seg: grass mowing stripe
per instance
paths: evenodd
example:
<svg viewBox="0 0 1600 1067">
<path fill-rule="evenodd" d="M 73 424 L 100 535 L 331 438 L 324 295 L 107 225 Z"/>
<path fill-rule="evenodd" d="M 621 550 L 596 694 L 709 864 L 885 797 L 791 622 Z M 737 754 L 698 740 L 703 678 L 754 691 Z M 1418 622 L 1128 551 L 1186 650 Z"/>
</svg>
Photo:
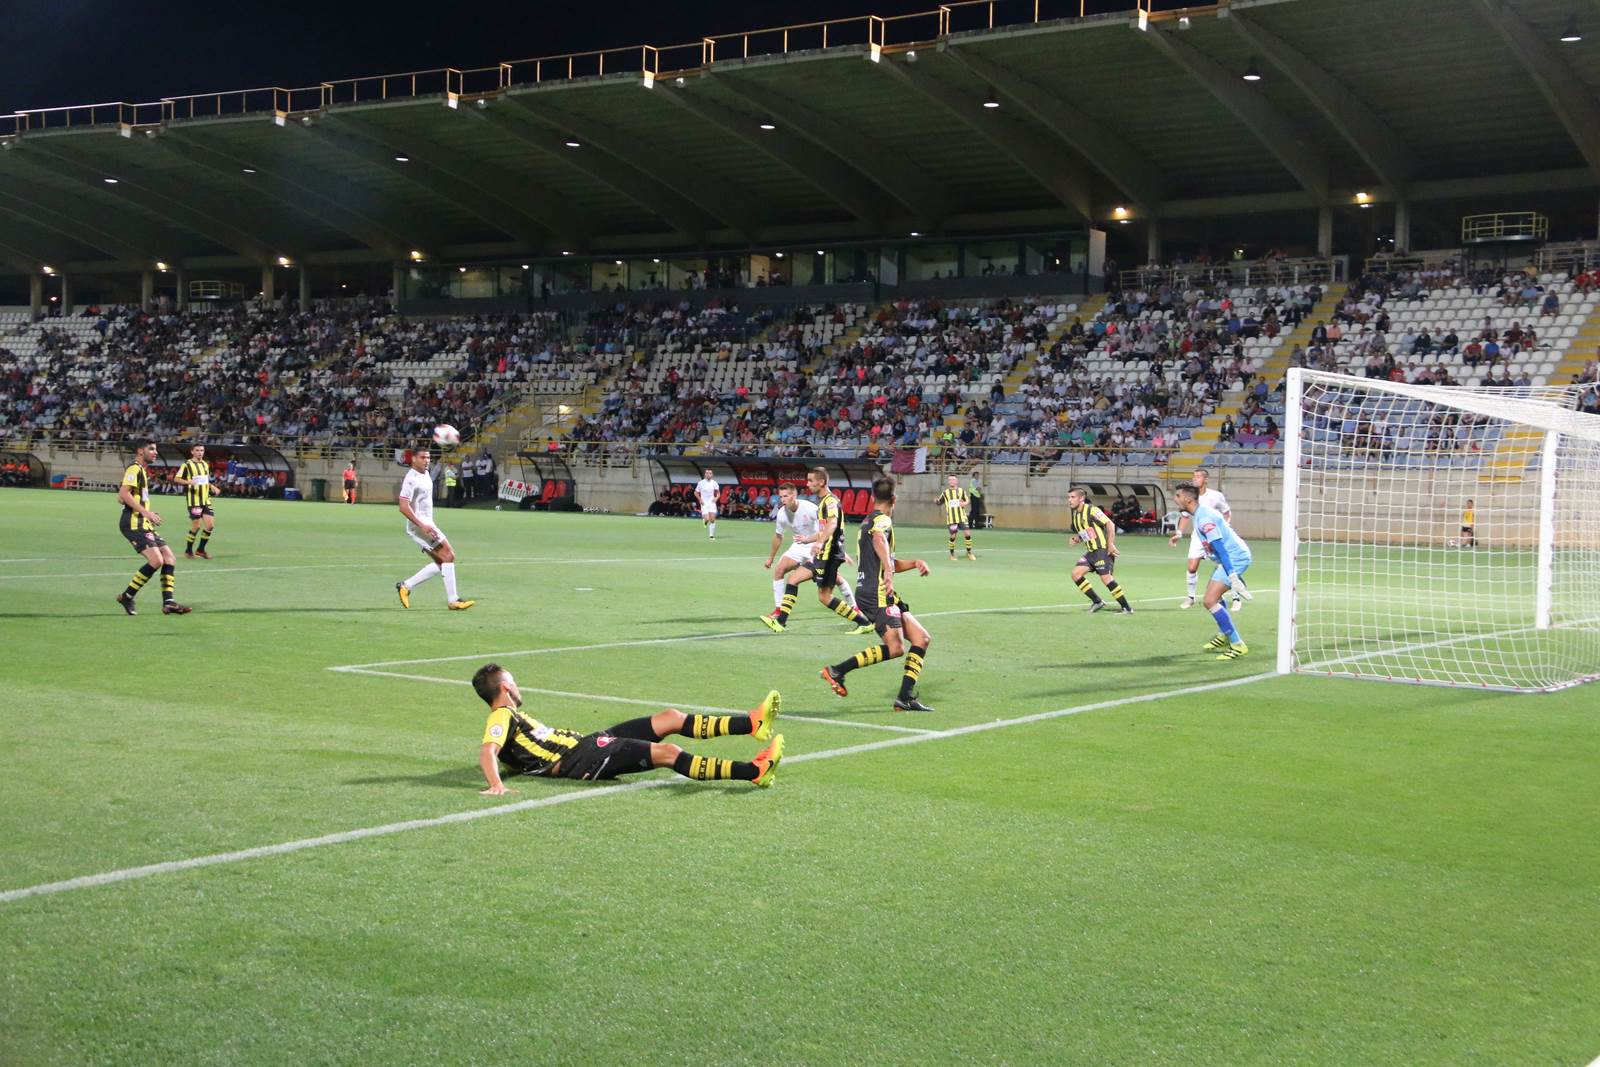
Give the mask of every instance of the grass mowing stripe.
<svg viewBox="0 0 1600 1067">
<path fill-rule="evenodd" d="M 689 784 L 675 779 L 659 779 L 604 787 L 577 789 L 551 796 L 515 802 L 501 806 L 339 832 L 318 837 L 119 870 L 0 892 L 0 904 L 31 898 L 118 883 L 156 875 L 279 855 L 319 847 L 437 827 L 541 808 L 591 797 L 613 797 L 652 788 Z M 900 737 L 789 757 L 791 763 L 828 759 L 1046 721 L 1092 711 L 1245 685 L 1277 677 L 1276 673 L 1263 673 L 1235 679 L 1131 696 L 918 735 Z"/>
<path fill-rule="evenodd" d="M 686 563 L 747 563 L 744 557 L 711 557 L 707 556 L 664 558 L 641 556 L 590 559 L 557 557 L 500 558 L 471 561 L 470 567 L 493 567 L 531 564 L 586 565 L 659 563 L 663 562 Z M 198 567 L 194 573 L 234 573 L 294 571 L 329 569 L 349 570 L 358 569 L 383 569 L 404 570 L 404 564 L 384 562 L 352 562 L 333 564 L 300 564 L 240 567 Z M 0 575 L 0 581 L 66 579 L 126 576 L 127 571 L 109 572 Z"/>
</svg>

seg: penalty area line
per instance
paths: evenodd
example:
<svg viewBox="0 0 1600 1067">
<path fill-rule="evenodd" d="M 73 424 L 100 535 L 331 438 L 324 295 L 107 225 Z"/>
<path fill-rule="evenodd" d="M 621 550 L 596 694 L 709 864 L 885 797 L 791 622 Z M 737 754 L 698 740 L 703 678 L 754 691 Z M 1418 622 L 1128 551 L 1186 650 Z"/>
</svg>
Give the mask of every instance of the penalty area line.
<svg viewBox="0 0 1600 1067">
<path fill-rule="evenodd" d="M 37 897 L 125 882 L 147 877 L 282 855 L 321 847 L 490 818 L 589 799 L 618 797 L 652 789 L 688 785 L 687 780 L 671 777 L 596 788 L 581 788 L 547 796 L 428 818 L 408 820 L 269 845 L 111 871 L 0 892 L 0 904 Z M 794 763 L 824 760 L 1042 722 L 1092 711 L 1241 686 L 1277 677 L 1276 673 L 1262 673 L 1224 681 L 1131 696 L 911 736 L 791 756 L 785 762 Z"/>
</svg>

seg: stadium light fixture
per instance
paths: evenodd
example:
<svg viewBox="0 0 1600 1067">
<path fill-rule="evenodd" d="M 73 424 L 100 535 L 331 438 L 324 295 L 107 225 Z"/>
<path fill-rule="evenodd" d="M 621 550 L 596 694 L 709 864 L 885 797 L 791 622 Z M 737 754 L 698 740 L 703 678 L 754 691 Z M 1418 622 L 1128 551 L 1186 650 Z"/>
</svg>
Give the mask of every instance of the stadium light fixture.
<svg viewBox="0 0 1600 1067">
<path fill-rule="evenodd" d="M 571 256 L 573 253 L 567 250 L 563 250 L 561 254 L 563 256 Z"/>
<path fill-rule="evenodd" d="M 679 87 L 682 87 L 686 85 L 686 78 L 682 76 L 678 76 L 675 80 L 675 84 Z"/>
<path fill-rule="evenodd" d="M 785 253 L 781 251 L 775 252 L 775 258 L 784 258 Z"/>
<path fill-rule="evenodd" d="M 660 258 L 652 258 L 652 264 L 660 264 L 661 262 Z"/>
<path fill-rule="evenodd" d="M 241 172 L 248 175 L 252 175 L 257 173 L 257 169 L 250 167 L 243 167 Z"/>
<path fill-rule="evenodd" d="M 915 238 L 923 236 L 920 231 L 910 231 L 908 236 Z"/>
<path fill-rule="evenodd" d="M 1372 199 L 1370 193 L 1363 191 L 1359 191 L 1354 194 L 1354 199 L 1357 204 L 1363 207 L 1369 206 Z"/>
<path fill-rule="evenodd" d="M 759 124 L 759 128 L 764 131 L 773 131 L 777 129 L 776 125 L 770 122 L 763 122 Z"/>
<path fill-rule="evenodd" d="M 403 153 L 398 153 L 393 157 L 396 162 L 403 163 L 407 163 L 411 161 L 409 156 Z"/>
<path fill-rule="evenodd" d="M 420 262 L 425 258 L 424 253 L 420 250 L 411 250 L 409 254 L 410 259 L 414 262 Z"/>
<path fill-rule="evenodd" d="M 48 265 L 42 265 L 42 273 L 48 276 L 55 274 L 54 268 Z"/>
<path fill-rule="evenodd" d="M 1242 76 L 1242 80 L 1249 82 L 1259 82 L 1262 78 L 1255 57 L 1251 57 L 1250 63 L 1247 69 Z"/>
<path fill-rule="evenodd" d="M 568 140 L 563 143 L 570 149 L 575 149 L 581 147 L 581 142 L 574 140 Z"/>
<path fill-rule="evenodd" d="M 1573 13 L 1569 18 L 1564 31 L 1559 40 L 1564 43 L 1576 43 L 1583 39 L 1578 26 L 1577 14 Z"/>
<path fill-rule="evenodd" d="M 994 91 L 992 89 L 988 91 L 985 101 L 982 106 L 986 109 L 998 109 L 1001 105 Z"/>
<path fill-rule="evenodd" d="M 465 273 L 467 269 L 465 266 L 458 266 L 458 273 Z"/>
<path fill-rule="evenodd" d="M 118 178 L 108 176 L 103 178 L 104 183 L 113 185 L 118 184 L 119 180 Z"/>
<path fill-rule="evenodd" d="M 614 261 L 614 265 L 620 266 L 624 266 L 624 261 L 619 259 Z"/>
<path fill-rule="evenodd" d="M 281 267 L 291 267 L 292 262 L 289 257 L 280 255 L 277 259 L 277 264 Z"/>
<path fill-rule="evenodd" d="M 1179 30 L 1190 30 L 1192 23 L 1190 17 L 1186 15 L 1181 15 L 1177 21 L 1177 26 Z"/>
<path fill-rule="evenodd" d="M 1113 208 L 1112 216 L 1119 220 L 1124 220 L 1128 218 L 1129 214 L 1129 210 L 1124 206 L 1119 205 Z"/>
<path fill-rule="evenodd" d="M 167 272 L 169 268 L 168 263 L 161 261 L 157 261 L 155 264 L 156 269 L 161 272 Z"/>
<path fill-rule="evenodd" d="M 521 264 L 521 269 L 525 271 L 530 270 L 530 264 Z"/>
</svg>

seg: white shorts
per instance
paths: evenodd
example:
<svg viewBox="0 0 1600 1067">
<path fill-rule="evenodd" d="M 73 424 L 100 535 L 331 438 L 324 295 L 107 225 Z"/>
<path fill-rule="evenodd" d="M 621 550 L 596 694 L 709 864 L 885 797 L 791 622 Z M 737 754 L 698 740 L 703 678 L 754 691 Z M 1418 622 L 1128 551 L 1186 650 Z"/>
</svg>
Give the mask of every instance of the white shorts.
<svg viewBox="0 0 1600 1067">
<path fill-rule="evenodd" d="M 701 512 L 702 519 L 715 519 L 717 516 L 717 510 L 715 506 L 709 507 L 702 505 Z"/>
<path fill-rule="evenodd" d="M 437 533 L 437 539 L 431 543 L 417 530 L 408 525 L 407 530 L 407 536 L 424 551 L 431 554 L 441 545 L 447 543 L 447 538 L 439 527 L 434 527 Z"/>
<path fill-rule="evenodd" d="M 1205 545 L 1197 530 L 1191 533 L 1187 558 L 1192 561 L 1193 560 L 1205 558 L 1207 555 Z"/>
<path fill-rule="evenodd" d="M 815 545 L 792 543 L 788 549 L 782 554 L 781 558 L 791 560 L 800 565 L 808 566 L 815 560 Z"/>
</svg>

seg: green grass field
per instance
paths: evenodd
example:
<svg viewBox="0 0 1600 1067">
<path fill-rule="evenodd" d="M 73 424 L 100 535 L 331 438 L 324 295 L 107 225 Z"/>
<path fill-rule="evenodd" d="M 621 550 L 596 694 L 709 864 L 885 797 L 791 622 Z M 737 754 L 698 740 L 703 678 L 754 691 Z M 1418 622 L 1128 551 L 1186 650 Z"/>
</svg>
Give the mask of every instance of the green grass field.
<svg viewBox="0 0 1600 1067">
<path fill-rule="evenodd" d="M 109 495 L 0 492 L 0 637 L 5 695 L 0 701 L 0 1064 L 1111 1064 L 1586 1064 L 1600 1052 L 1600 718 L 1595 687 L 1523 697 L 1271 675 L 1277 547 L 1256 545 L 1258 600 L 1238 618 L 1254 654 L 1223 664 L 1198 651 L 1214 630 L 1204 611 L 1178 611 L 1182 556 L 1162 540 L 1125 538 L 1120 572 L 1139 614 L 1085 616 L 1059 535 L 981 532 L 978 563 L 946 563 L 943 529 L 902 530 L 901 553 L 930 559 L 932 576 L 903 578 L 902 593 L 934 634 L 920 693 L 938 712 L 912 717 L 889 710 L 899 670 L 883 665 L 852 673 L 846 701 L 826 690 L 815 671 L 865 646 L 804 589 L 794 625 L 779 637 L 755 624 L 771 604 L 765 526 L 725 521 L 711 544 L 696 521 L 478 511 L 441 513 L 473 611 L 448 613 L 437 579 L 400 610 L 392 584 L 421 565 L 392 508 L 220 501 L 214 561 L 179 562 L 178 593 L 195 614 L 163 618 L 153 586 L 130 619 L 111 601 L 139 562 L 117 534 Z M 519 779 L 508 798 L 482 798 L 475 760 L 486 712 L 464 681 L 491 656 L 514 669 L 536 717 L 590 730 L 676 702 L 742 709 L 775 686 L 784 692 L 789 755 L 772 790 L 691 783 L 664 771 L 605 786 Z M 685 747 L 745 759 L 758 745 L 735 737 Z M 208 857 L 219 861 L 115 879 L 94 876 Z M 162 498 L 169 539 L 183 539 L 179 501 Z M 331 836 L 316 847 L 228 855 Z"/>
</svg>

